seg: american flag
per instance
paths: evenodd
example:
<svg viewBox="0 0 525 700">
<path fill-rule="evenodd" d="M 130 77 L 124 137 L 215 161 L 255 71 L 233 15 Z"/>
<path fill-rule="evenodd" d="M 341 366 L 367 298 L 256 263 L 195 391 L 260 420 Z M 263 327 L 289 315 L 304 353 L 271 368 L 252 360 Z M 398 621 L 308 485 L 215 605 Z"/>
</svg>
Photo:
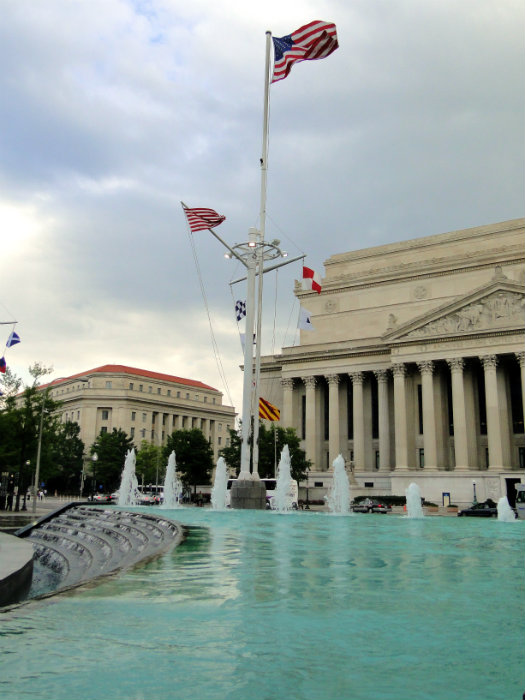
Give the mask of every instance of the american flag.
<svg viewBox="0 0 525 700">
<path fill-rule="evenodd" d="M 281 38 L 272 37 L 274 46 L 275 62 L 272 83 L 286 78 L 295 62 L 306 60 L 312 60 L 325 58 L 338 48 L 338 42 L 335 24 L 316 20 L 302 27 L 291 34 Z"/>
<path fill-rule="evenodd" d="M 226 217 L 209 208 L 188 208 L 183 205 L 183 208 L 186 215 L 189 226 L 192 232 L 209 229 L 219 225 L 226 219 Z"/>
</svg>

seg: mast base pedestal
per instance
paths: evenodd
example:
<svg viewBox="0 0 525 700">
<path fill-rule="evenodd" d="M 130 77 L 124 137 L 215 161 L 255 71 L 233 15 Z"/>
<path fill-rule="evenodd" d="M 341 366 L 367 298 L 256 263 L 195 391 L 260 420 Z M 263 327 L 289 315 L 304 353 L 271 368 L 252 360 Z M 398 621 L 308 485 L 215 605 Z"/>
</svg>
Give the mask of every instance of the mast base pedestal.
<svg viewBox="0 0 525 700">
<path fill-rule="evenodd" d="M 233 482 L 230 494 L 230 504 L 232 509 L 253 509 L 262 510 L 266 509 L 266 488 L 265 483 L 258 479 L 240 479 Z"/>
</svg>

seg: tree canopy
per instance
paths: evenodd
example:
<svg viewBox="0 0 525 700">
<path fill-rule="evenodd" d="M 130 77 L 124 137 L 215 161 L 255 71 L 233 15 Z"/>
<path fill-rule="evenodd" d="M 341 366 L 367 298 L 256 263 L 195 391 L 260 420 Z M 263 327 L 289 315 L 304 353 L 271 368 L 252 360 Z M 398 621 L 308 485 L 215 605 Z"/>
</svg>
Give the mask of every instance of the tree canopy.
<svg viewBox="0 0 525 700">
<path fill-rule="evenodd" d="M 181 479 L 185 487 L 193 486 L 195 492 L 197 485 L 206 485 L 210 483 L 212 470 L 214 466 L 213 459 L 213 450 L 201 430 L 197 429 L 175 431 L 169 436 L 163 452 L 166 460 L 174 449 L 176 457 L 177 470 L 181 475 Z"/>
<path fill-rule="evenodd" d="M 7 369 L 2 382 L 3 399 L 0 409 L 0 471 L 12 474 L 18 487 L 18 495 L 15 509 L 19 508 L 20 498 L 33 483 L 35 474 L 39 439 L 41 446 L 39 484 L 50 490 L 57 489 L 63 491 L 75 490 L 80 483 L 84 445 L 80 439 L 78 425 L 70 423 L 61 423 L 56 413 L 62 405 L 52 399 L 48 388 L 40 388 L 39 380 L 53 370 L 35 362 L 28 370 L 34 381 L 21 391 L 22 381 Z"/>
<path fill-rule="evenodd" d="M 299 439 L 294 428 L 287 428 L 277 427 L 273 424 L 268 429 L 262 421 L 259 426 L 259 460 L 258 471 L 261 478 L 270 478 L 274 476 L 284 445 L 288 445 L 290 453 L 292 478 L 299 482 L 306 479 L 306 471 L 311 465 L 311 461 L 307 459 L 305 451 L 301 449 Z M 224 458 L 229 467 L 235 470 L 237 475 L 240 471 L 241 432 L 230 429 L 230 446 L 223 448 L 220 453 Z"/>
<path fill-rule="evenodd" d="M 107 493 L 113 491 L 119 487 L 124 466 L 127 452 L 135 447 L 133 441 L 122 429 L 113 428 L 112 433 L 100 433 L 90 449 L 90 454 L 93 456 L 96 452 L 98 459 L 93 464 L 96 480 L 96 492 L 101 490 Z"/>
</svg>

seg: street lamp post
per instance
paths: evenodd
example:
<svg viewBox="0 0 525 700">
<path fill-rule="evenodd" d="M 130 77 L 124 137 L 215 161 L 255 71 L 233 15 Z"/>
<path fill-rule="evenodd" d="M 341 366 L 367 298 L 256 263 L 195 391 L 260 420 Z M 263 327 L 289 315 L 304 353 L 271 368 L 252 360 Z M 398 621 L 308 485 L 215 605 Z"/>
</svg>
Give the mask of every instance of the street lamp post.
<svg viewBox="0 0 525 700">
<path fill-rule="evenodd" d="M 49 390 L 47 389 L 43 395 L 39 431 L 36 462 L 34 483 L 33 490 L 33 494 L 32 513 L 36 515 L 36 503 L 39 479 L 42 439 L 44 415 L 45 411 L 45 405 Z"/>
<path fill-rule="evenodd" d="M 476 481 L 474 481 L 472 482 L 473 488 L 473 503 L 474 505 L 477 504 L 476 487 Z"/>
<path fill-rule="evenodd" d="M 92 490 L 92 500 L 94 500 L 94 498 L 96 490 L 96 463 L 98 459 L 98 455 L 95 451 L 91 457 L 92 461 L 93 469 Z"/>
</svg>

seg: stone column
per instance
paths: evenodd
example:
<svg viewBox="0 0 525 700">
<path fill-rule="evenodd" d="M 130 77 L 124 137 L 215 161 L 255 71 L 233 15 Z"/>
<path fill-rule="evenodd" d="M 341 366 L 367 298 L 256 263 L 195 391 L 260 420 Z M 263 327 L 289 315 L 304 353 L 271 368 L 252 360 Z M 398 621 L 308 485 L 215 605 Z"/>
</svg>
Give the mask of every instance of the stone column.
<svg viewBox="0 0 525 700">
<path fill-rule="evenodd" d="M 317 460 L 317 441 L 316 418 L 316 378 L 312 376 L 302 378 L 306 388 L 306 405 L 305 428 L 306 433 L 305 444 L 306 457 L 311 460 L 313 469 L 318 469 Z"/>
<path fill-rule="evenodd" d="M 363 391 L 363 381 L 364 377 L 362 372 L 353 372 L 349 374 L 352 381 L 353 387 L 353 418 L 354 438 L 353 442 L 354 446 L 354 462 L 356 471 L 361 471 L 366 468 L 365 459 L 365 451 L 364 449 L 365 443 L 364 410 Z"/>
<path fill-rule="evenodd" d="M 523 411 L 524 427 L 525 425 L 525 352 L 517 352 L 516 356 L 519 362 L 521 371 L 521 383 L 522 397 Z M 524 431 L 525 433 L 525 426 Z"/>
<path fill-rule="evenodd" d="M 437 469 L 437 450 L 436 423 L 433 380 L 434 364 L 432 361 L 423 361 L 417 364 L 421 374 L 422 386 L 423 432 L 425 467 L 432 469 Z"/>
<path fill-rule="evenodd" d="M 201 429 L 207 441 L 209 442 L 210 433 L 209 428 L 209 419 L 203 418 L 201 421 Z"/>
<path fill-rule="evenodd" d="M 339 403 L 339 385 L 340 377 L 336 374 L 325 376 L 329 386 L 329 465 L 331 466 L 341 451 L 340 444 L 340 426 Z"/>
<path fill-rule="evenodd" d="M 390 434 L 389 415 L 388 392 L 388 371 L 383 369 L 374 372 L 378 383 L 378 410 L 379 444 L 379 470 L 387 473 L 390 469 Z"/>
<path fill-rule="evenodd" d="M 485 380 L 486 409 L 487 417 L 487 430 L 489 457 L 489 469 L 499 470 L 509 465 L 505 465 L 505 455 L 506 453 L 504 440 L 505 436 L 505 431 L 502 423 L 502 419 L 506 412 L 500 404 L 500 399 L 498 390 L 497 363 L 498 359 L 496 355 L 488 355 L 480 358 L 483 364 Z"/>
<path fill-rule="evenodd" d="M 280 381 L 283 388 L 283 402 L 281 416 L 281 426 L 285 428 L 288 427 L 294 427 L 293 416 L 293 388 L 294 382 L 292 378 L 285 378 Z"/>
<path fill-rule="evenodd" d="M 455 463 L 455 470 L 464 470 L 470 468 L 468 448 L 467 427 L 467 416 L 465 394 L 463 371 L 464 367 L 464 358 L 454 358 L 447 361 L 451 372 L 452 401 L 453 409 L 454 441 Z"/>
<path fill-rule="evenodd" d="M 409 461 L 408 447 L 409 443 L 408 436 L 408 424 L 407 415 L 408 409 L 406 391 L 406 375 L 407 369 L 405 364 L 394 364 L 392 368 L 394 379 L 394 398 L 395 410 L 394 414 L 395 444 L 395 469 L 409 469 L 410 459 Z"/>
</svg>

